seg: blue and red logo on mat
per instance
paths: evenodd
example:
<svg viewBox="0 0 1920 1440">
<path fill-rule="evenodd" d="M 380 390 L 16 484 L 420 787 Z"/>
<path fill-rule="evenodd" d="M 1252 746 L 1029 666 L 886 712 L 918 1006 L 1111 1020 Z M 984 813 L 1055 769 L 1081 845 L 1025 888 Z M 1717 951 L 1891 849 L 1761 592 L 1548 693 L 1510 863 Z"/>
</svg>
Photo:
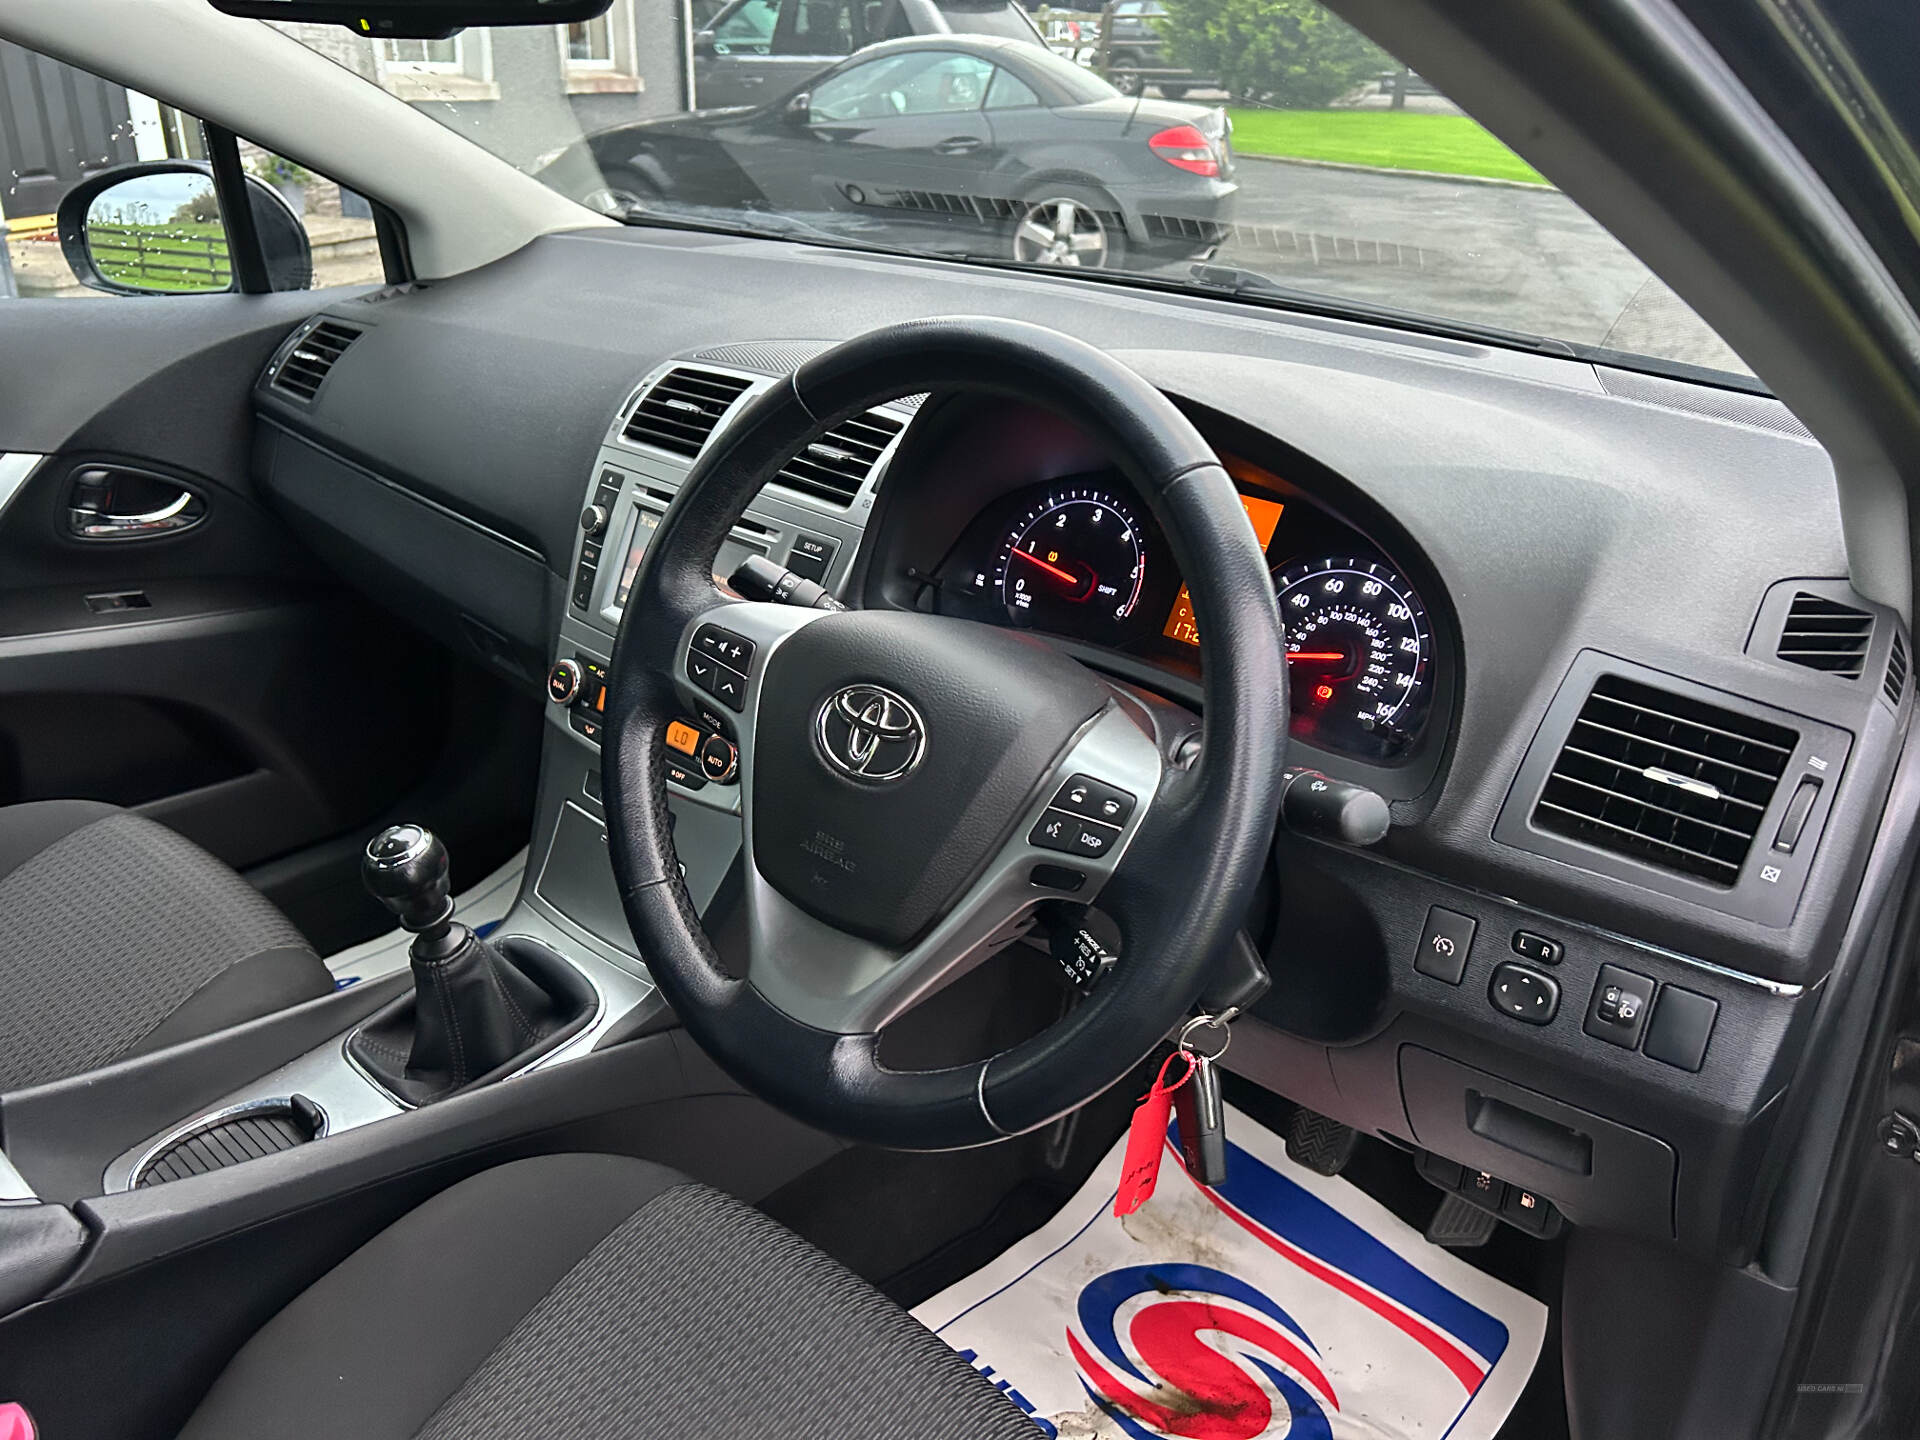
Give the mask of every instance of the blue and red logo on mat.
<svg viewBox="0 0 1920 1440">
<path fill-rule="evenodd" d="M 1130 1437 L 1177 1436 L 1190 1440 L 1248 1440 L 1269 1435 L 1298 1440 L 1330 1440 L 1327 1407 L 1338 1410 L 1337 1396 L 1319 1364 L 1317 1349 L 1300 1325 L 1269 1297 L 1239 1279 L 1210 1267 L 1178 1263 L 1129 1267 L 1099 1276 L 1083 1289 L 1067 1340 L 1087 1391 Z M 1119 1339 L 1122 1326 L 1141 1364 L 1130 1361 Z"/>
<path fill-rule="evenodd" d="M 1272 1298 L 1233 1276 L 1205 1266 L 1177 1263 L 1129 1267 L 1098 1276 L 1083 1289 L 1067 1340 L 1088 1394 L 1135 1440 L 1172 1435 L 1188 1440 L 1327 1440 L 1339 1401 L 1308 1332 Z M 1308 1287 L 1363 1308 L 1391 1326 L 1440 1365 L 1460 1387 L 1464 1409 L 1510 1342 L 1506 1325 L 1435 1280 L 1336 1209 L 1231 1144 L 1227 1182 L 1216 1189 L 1196 1187 L 1224 1216 L 1297 1269 Z"/>
</svg>

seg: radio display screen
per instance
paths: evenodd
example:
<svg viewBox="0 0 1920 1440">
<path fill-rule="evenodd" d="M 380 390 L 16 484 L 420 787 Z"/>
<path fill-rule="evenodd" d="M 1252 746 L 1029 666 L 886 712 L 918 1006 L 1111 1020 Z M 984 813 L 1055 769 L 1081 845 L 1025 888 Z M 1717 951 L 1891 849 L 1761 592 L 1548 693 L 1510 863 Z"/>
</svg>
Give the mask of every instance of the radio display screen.
<svg viewBox="0 0 1920 1440">
<path fill-rule="evenodd" d="M 661 515 L 644 507 L 638 509 L 614 599 L 615 608 L 624 608 L 639 566 L 649 544 L 660 523 Z M 722 546 L 716 559 L 715 582 L 724 582 L 747 557 L 764 553 L 763 548 L 730 538 Z"/>
</svg>

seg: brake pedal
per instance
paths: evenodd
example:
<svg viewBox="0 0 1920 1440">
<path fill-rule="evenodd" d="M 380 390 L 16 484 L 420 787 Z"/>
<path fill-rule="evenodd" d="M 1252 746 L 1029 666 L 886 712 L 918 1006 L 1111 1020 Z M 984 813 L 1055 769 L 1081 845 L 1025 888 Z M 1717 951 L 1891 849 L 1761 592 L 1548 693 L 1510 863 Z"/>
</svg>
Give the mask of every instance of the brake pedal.
<svg viewBox="0 0 1920 1440">
<path fill-rule="evenodd" d="M 1285 1146 L 1288 1157 L 1296 1163 L 1323 1176 L 1338 1176 L 1354 1156 L 1360 1137 L 1355 1129 L 1304 1107 L 1296 1109 L 1289 1123 Z"/>
<path fill-rule="evenodd" d="M 1491 1238 L 1499 1222 L 1492 1212 L 1482 1209 L 1456 1194 L 1445 1194 L 1440 1206 L 1425 1228 L 1424 1237 L 1429 1242 L 1449 1249 L 1463 1249 L 1481 1247 Z"/>
</svg>

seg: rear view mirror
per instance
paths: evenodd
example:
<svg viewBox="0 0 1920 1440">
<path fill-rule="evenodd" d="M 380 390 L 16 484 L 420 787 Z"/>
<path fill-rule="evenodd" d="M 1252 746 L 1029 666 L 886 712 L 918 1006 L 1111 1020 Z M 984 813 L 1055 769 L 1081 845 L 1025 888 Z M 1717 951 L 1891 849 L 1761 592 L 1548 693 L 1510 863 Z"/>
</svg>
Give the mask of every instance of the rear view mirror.
<svg viewBox="0 0 1920 1440">
<path fill-rule="evenodd" d="M 234 283 L 227 237 L 210 168 L 189 161 L 160 161 L 115 168 L 90 177 L 68 193 L 58 208 L 57 227 L 64 256 L 77 278 L 88 287 L 118 294 L 182 294 L 227 291 Z M 313 275 L 311 248 L 302 223 L 282 195 L 249 175 L 246 187 L 270 282 L 276 290 L 309 288 Z"/>
<path fill-rule="evenodd" d="M 237 16 L 285 21 L 302 21 L 340 25 L 371 38 L 443 38 L 470 26 L 483 27 L 562 24 L 592 19 L 608 11 L 612 0 L 349 0 L 210 0 L 216 9 Z"/>
</svg>

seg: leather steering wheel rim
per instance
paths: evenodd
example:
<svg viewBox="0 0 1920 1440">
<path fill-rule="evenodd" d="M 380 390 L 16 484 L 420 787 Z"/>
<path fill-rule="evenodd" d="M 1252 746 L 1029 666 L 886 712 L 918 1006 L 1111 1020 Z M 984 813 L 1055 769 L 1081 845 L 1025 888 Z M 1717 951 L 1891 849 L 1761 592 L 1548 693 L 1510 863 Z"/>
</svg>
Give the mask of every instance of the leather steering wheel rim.
<svg viewBox="0 0 1920 1440">
<path fill-rule="evenodd" d="M 1186 1016 L 1243 920 L 1275 831 L 1285 760 L 1287 685 L 1281 627 L 1266 563 L 1229 476 L 1184 414 L 1129 367 L 1090 345 L 1042 327 L 998 318 L 940 318 L 884 327 L 826 351 L 750 403 L 700 456 L 654 535 L 633 584 L 613 655 L 602 761 L 611 861 L 639 954 L 692 1037 L 745 1088 L 811 1125 L 857 1141 L 911 1149 L 958 1148 L 1029 1131 L 1079 1106 L 1123 1077 Z M 1074 421 L 1099 440 L 1158 521 L 1185 578 L 1207 641 L 1202 744 L 1197 762 L 1165 765 L 1098 903 L 1122 932 L 1121 960 L 1086 999 L 1044 1032 L 983 1062 L 933 1071 L 892 1071 L 878 1062 L 876 1033 L 846 1033 L 801 1021 L 768 998 L 756 954 L 745 977 L 727 974 L 707 938 L 675 862 L 660 755 L 667 722 L 685 712 L 683 658 L 693 624 L 744 613 L 711 580 L 712 563 L 733 524 L 778 468 L 822 431 L 891 398 L 952 389 L 980 390 L 1039 403 Z M 819 617 L 820 634 L 853 633 L 849 615 Z M 952 627 L 966 623 L 919 615 L 898 621 Z"/>
</svg>

